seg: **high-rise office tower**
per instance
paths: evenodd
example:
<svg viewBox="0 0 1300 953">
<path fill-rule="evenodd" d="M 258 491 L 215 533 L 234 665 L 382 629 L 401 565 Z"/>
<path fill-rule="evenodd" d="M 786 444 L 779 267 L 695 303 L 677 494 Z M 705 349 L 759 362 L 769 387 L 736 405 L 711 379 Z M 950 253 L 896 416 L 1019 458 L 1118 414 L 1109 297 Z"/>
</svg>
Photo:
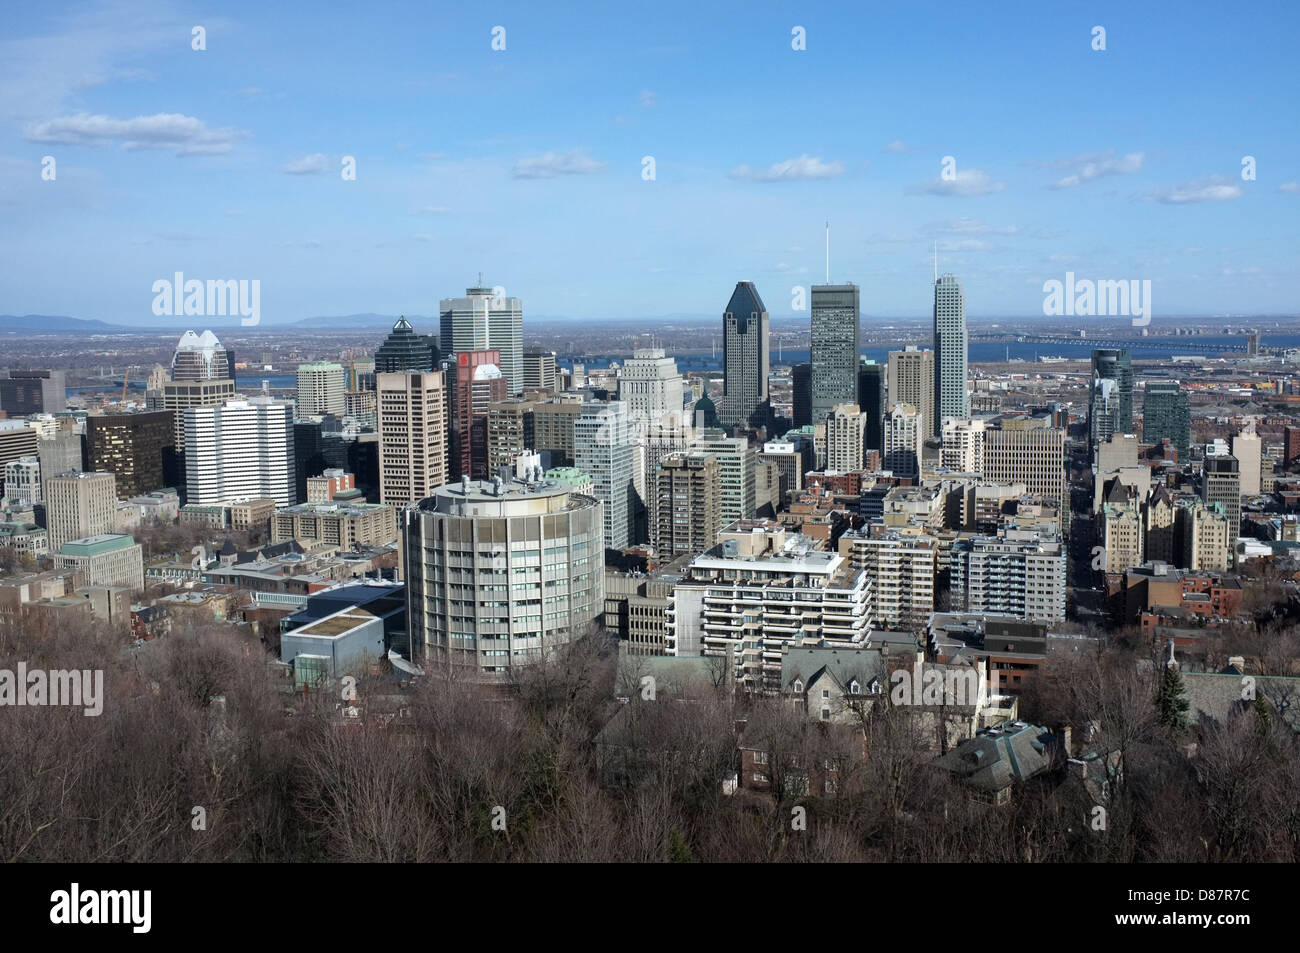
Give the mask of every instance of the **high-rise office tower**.
<svg viewBox="0 0 1300 953">
<path fill-rule="evenodd" d="M 737 284 L 724 313 L 724 392 L 718 416 L 723 425 L 755 428 L 766 424 L 768 415 L 769 337 L 769 314 L 753 282 L 742 281 Z"/>
<path fill-rule="evenodd" d="M 219 407 L 195 407 L 186 410 L 186 444 L 185 451 L 187 500 L 194 504 L 217 504 L 246 499 L 274 499 L 279 507 L 296 504 L 294 431 L 291 404 L 266 398 L 232 399 Z"/>
<path fill-rule="evenodd" d="M 534 450 L 547 451 L 551 454 L 551 466 L 556 467 L 570 467 L 574 465 L 574 438 L 575 422 L 582 411 L 582 401 L 576 398 L 571 400 L 559 398 L 535 406 L 533 413 L 535 439 Z"/>
<path fill-rule="evenodd" d="M 345 370 L 340 363 L 320 362 L 300 365 L 297 371 L 297 416 L 308 417 L 322 415 L 327 413 L 342 416 L 346 409 L 345 395 L 346 391 Z"/>
<path fill-rule="evenodd" d="M 686 553 L 701 553 L 714 545 L 717 534 L 722 528 L 721 515 L 721 471 L 716 455 L 701 452 L 671 453 L 657 465 L 654 480 L 655 511 L 653 541 L 658 559 L 664 563 Z"/>
<path fill-rule="evenodd" d="M 811 411 L 814 423 L 821 423 L 838 405 L 855 403 L 857 399 L 856 371 L 859 358 L 859 324 L 860 292 L 858 286 L 850 283 L 837 285 L 813 285 L 811 289 L 811 328 L 812 402 Z"/>
<path fill-rule="evenodd" d="M 1177 450 L 1180 464 L 1188 459 L 1190 440 L 1190 414 L 1188 394 L 1177 381 L 1148 381 L 1145 386 L 1143 417 L 1143 438 L 1145 443 L 1158 444 L 1166 437 Z"/>
<path fill-rule="evenodd" d="M 6 371 L 0 378 L 0 409 L 12 417 L 18 417 L 41 413 L 57 413 L 66 410 L 66 394 L 65 373 L 60 370 L 14 370 Z"/>
<path fill-rule="evenodd" d="M 510 386 L 499 367 L 500 353 L 494 350 L 457 352 L 448 369 L 450 397 L 449 404 L 450 434 L 449 449 L 450 479 L 454 480 L 466 474 L 474 479 L 484 479 L 495 475 L 488 473 L 487 419 L 490 404 L 507 399 Z"/>
<path fill-rule="evenodd" d="M 838 404 L 826 419 L 827 469 L 842 473 L 854 472 L 863 469 L 863 451 L 866 416 L 856 404 Z"/>
<path fill-rule="evenodd" d="M 716 455 L 720 466 L 721 478 L 720 502 L 722 523 L 724 528 L 739 520 L 755 518 L 756 512 L 756 460 L 754 451 L 743 437 L 730 438 L 721 429 L 705 429 L 697 432 L 691 449 Z"/>
<path fill-rule="evenodd" d="M 416 502 L 432 495 L 435 489 L 449 482 L 447 400 L 444 372 L 376 373 L 376 383 L 379 412 L 379 481 L 381 502 L 399 504 Z"/>
<path fill-rule="evenodd" d="M 541 390 L 553 392 L 558 391 L 558 378 L 555 352 L 541 348 L 526 348 L 523 352 L 523 386 L 525 390 Z"/>
<path fill-rule="evenodd" d="M 867 415 L 864 439 L 864 450 L 882 450 L 883 422 L 885 407 L 885 366 L 869 361 L 859 364 L 857 371 L 857 402 L 863 413 Z"/>
<path fill-rule="evenodd" d="M 1115 381 L 1118 392 L 1118 433 L 1133 433 L 1133 375 L 1129 349 L 1099 349 L 1092 350 L 1093 391 L 1090 395 L 1090 402 L 1095 393 L 1097 381 L 1108 378 Z"/>
<path fill-rule="evenodd" d="M 235 376 L 233 352 L 223 347 L 213 332 L 206 330 L 199 336 L 189 329 L 182 336 L 173 355 L 171 376 L 174 381 L 233 380 Z"/>
<path fill-rule="evenodd" d="M 934 388 L 935 383 L 934 354 L 932 350 L 908 346 L 905 350 L 889 352 L 887 371 L 887 407 L 902 403 L 910 405 L 922 416 L 923 436 L 938 436 L 942 431 L 935 425 L 936 407 Z"/>
<path fill-rule="evenodd" d="M 1255 496 L 1261 494 L 1261 475 L 1263 451 L 1261 438 L 1252 427 L 1232 436 L 1230 445 L 1231 453 L 1238 461 L 1240 477 L 1240 491 L 1243 496 Z"/>
<path fill-rule="evenodd" d="M 665 355 L 664 350 L 659 348 L 640 348 L 634 350 L 634 355 L 618 372 L 618 398 L 627 404 L 632 415 L 647 424 L 680 424 L 683 416 L 684 384 L 674 358 Z"/>
<path fill-rule="evenodd" d="M 1068 517 L 1065 460 L 1065 429 L 1049 427 L 1045 417 L 1005 417 L 992 422 L 984 431 L 984 477 L 991 482 L 1004 485 L 1023 482 L 1028 493 L 1044 495 L 1059 502 L 1062 522 Z"/>
<path fill-rule="evenodd" d="M 932 425 L 927 421 L 932 434 L 941 434 L 943 419 L 949 417 L 965 419 L 970 417 L 970 401 L 967 379 L 968 342 L 964 292 L 953 274 L 944 274 L 934 282 L 934 361 L 936 418 Z"/>
<path fill-rule="evenodd" d="M 65 542 L 114 532 L 116 519 L 116 496 L 114 476 L 110 473 L 79 473 L 47 478 L 44 485 L 49 552 L 56 554 Z"/>
<path fill-rule="evenodd" d="M 35 455 L 29 455 L 5 463 L 0 469 L 0 493 L 10 506 L 19 509 L 31 508 L 43 502 L 40 459 Z"/>
<path fill-rule="evenodd" d="M 886 419 L 882 465 L 884 469 L 891 471 L 898 477 L 919 478 L 924 434 L 924 420 L 917 408 L 909 404 L 902 403 L 893 405 Z"/>
<path fill-rule="evenodd" d="M 437 335 L 418 335 L 409 321 L 401 315 L 390 333 L 376 351 L 374 359 L 374 373 L 384 373 L 429 372 L 439 370 L 441 357 Z"/>
<path fill-rule="evenodd" d="M 1203 465 L 1201 497 L 1207 508 L 1220 503 L 1227 521 L 1228 536 L 1227 540 L 1231 561 L 1235 562 L 1236 541 L 1240 535 L 1241 505 L 1242 494 L 1239 461 L 1230 454 L 1206 454 Z"/>
<path fill-rule="evenodd" d="M 806 362 L 793 365 L 791 369 L 792 395 L 792 411 L 793 423 L 796 428 L 812 424 L 812 364 Z"/>
<path fill-rule="evenodd" d="M 636 427 L 625 403 L 620 401 L 604 402 L 591 401 L 583 404 L 581 413 L 574 425 L 574 447 L 575 467 L 591 475 L 594 495 L 603 505 L 604 539 L 606 548 L 623 549 L 633 543 L 633 521 L 637 506 L 636 493 L 638 456 Z"/>
<path fill-rule="evenodd" d="M 466 352 L 494 350 L 499 353 L 498 366 L 507 383 L 507 396 L 517 396 L 522 393 L 524 382 L 523 346 L 522 341 L 523 311 L 521 299 L 514 297 L 495 297 L 493 287 L 468 287 L 465 297 L 444 299 L 440 303 L 440 345 L 446 358 Z"/>
<path fill-rule="evenodd" d="M 124 500 L 166 487 L 165 468 L 169 454 L 175 451 L 173 410 L 138 413 L 93 415 L 86 418 L 86 449 L 88 469 L 95 472 L 108 472 L 114 474 L 117 492 Z"/>
<path fill-rule="evenodd" d="M 557 648 L 585 634 L 604 612 L 604 557 L 600 502 L 573 492 L 567 484 L 516 480 L 471 481 L 467 479 L 441 487 L 419 505 L 402 510 L 408 629 L 412 643 L 422 648 L 427 664 L 460 665 L 489 679 L 500 679 L 521 665 L 538 661 Z"/>
</svg>

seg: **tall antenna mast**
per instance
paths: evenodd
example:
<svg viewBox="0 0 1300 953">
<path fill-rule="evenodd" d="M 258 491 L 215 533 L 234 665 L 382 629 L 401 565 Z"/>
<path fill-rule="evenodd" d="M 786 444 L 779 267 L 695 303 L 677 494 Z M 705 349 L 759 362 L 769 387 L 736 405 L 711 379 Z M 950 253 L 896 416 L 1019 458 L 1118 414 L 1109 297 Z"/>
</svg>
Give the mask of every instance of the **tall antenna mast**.
<svg viewBox="0 0 1300 953">
<path fill-rule="evenodd" d="M 830 284 L 829 277 L 829 223 L 827 220 L 826 225 L 826 283 Z"/>
</svg>

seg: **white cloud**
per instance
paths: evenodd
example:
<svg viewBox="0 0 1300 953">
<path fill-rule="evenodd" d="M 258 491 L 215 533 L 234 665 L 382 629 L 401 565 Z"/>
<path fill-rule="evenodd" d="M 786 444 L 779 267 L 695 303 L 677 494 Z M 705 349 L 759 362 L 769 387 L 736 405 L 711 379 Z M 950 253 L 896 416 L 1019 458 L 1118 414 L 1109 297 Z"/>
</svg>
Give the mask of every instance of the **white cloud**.
<svg viewBox="0 0 1300 953">
<path fill-rule="evenodd" d="M 978 251 L 991 251 L 993 246 L 988 242 L 978 239 L 941 240 L 938 244 L 939 250 L 949 252 Z"/>
<path fill-rule="evenodd" d="M 1144 162 L 1144 153 L 1136 152 L 1117 157 L 1112 149 L 1109 153 L 1087 154 L 1053 161 L 1047 164 L 1053 168 L 1073 170 L 1071 174 L 1046 187 L 1053 189 L 1066 189 L 1107 176 L 1134 173 L 1140 171 Z"/>
<path fill-rule="evenodd" d="M 314 153 L 299 159 L 293 160 L 286 164 L 281 170 L 285 173 L 295 175 L 324 174 L 327 170 L 328 160 L 324 154 Z"/>
<path fill-rule="evenodd" d="M 921 193 L 949 197 L 973 197 L 999 193 L 1006 187 L 1004 183 L 992 182 L 988 173 L 977 169 L 958 170 L 952 180 L 940 178 L 914 187 L 910 191 L 914 194 Z"/>
<path fill-rule="evenodd" d="M 520 159 L 513 165 L 512 174 L 515 178 L 530 179 L 553 178 L 563 175 L 582 175 L 596 173 L 606 168 L 607 163 L 591 158 L 583 149 L 576 149 L 560 155 L 549 151 L 539 156 Z"/>
<path fill-rule="evenodd" d="M 429 205 L 418 208 L 416 211 L 420 214 L 435 215 L 446 214 L 451 210 L 447 207 L 438 205 Z"/>
<path fill-rule="evenodd" d="M 1282 183 L 1278 188 L 1278 191 L 1284 193 L 1293 193 L 1300 192 L 1300 182 L 1291 181 L 1293 182 Z"/>
<path fill-rule="evenodd" d="M 728 174 L 732 179 L 768 182 L 816 180 L 831 178 L 840 175 L 844 172 L 844 166 L 840 161 L 824 162 L 822 159 L 805 154 L 798 157 L 774 164 L 765 170 L 755 170 L 746 165 L 741 165 Z"/>
<path fill-rule="evenodd" d="M 656 95 L 653 91 L 646 89 L 642 89 L 638 96 L 638 100 L 641 106 L 645 108 L 649 108 L 656 105 Z"/>
<path fill-rule="evenodd" d="M 428 233 L 417 233 L 412 236 L 412 239 L 418 242 L 430 242 L 433 240 L 433 236 Z"/>
<path fill-rule="evenodd" d="M 942 222 L 934 223 L 927 230 L 943 233 L 1016 235 L 1020 233 L 1020 227 L 1012 225 L 1000 226 L 993 226 L 979 220 L 967 217 L 959 217 Z"/>
<path fill-rule="evenodd" d="M 889 143 L 880 150 L 883 153 L 902 153 L 908 151 L 906 144 L 899 140 L 894 140 Z"/>
<path fill-rule="evenodd" d="M 1187 204 L 1207 202 L 1227 201 L 1238 198 L 1244 194 L 1241 187 L 1228 181 L 1221 176 L 1217 175 L 1146 193 L 1146 199 L 1166 204 Z"/>
<path fill-rule="evenodd" d="M 102 146 L 120 140 L 126 150 L 175 149 L 178 156 L 225 154 L 230 151 L 235 141 L 245 136 L 244 132 L 228 128 L 212 129 L 199 119 L 181 114 L 159 114 L 130 119 L 115 119 L 109 116 L 82 114 L 50 120 L 28 127 L 24 134 L 27 141 L 67 145 Z"/>
</svg>

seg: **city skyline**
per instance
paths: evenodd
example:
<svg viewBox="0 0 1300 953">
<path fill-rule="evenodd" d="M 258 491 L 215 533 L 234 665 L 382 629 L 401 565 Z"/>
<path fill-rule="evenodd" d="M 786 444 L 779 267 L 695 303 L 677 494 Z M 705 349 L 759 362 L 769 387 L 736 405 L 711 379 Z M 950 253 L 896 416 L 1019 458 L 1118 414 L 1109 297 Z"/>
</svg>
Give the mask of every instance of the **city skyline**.
<svg viewBox="0 0 1300 953">
<path fill-rule="evenodd" d="M 1293 314 L 1300 168 L 1288 83 L 1295 8 L 1273 7 L 1277 28 L 1262 32 L 1252 18 L 1223 18 L 1209 5 L 1047 11 L 950 9 L 931 4 L 869 13 L 813 4 L 782 11 L 661 5 L 653 18 L 622 11 L 541 11 L 511 4 L 489 13 L 448 11 L 435 21 L 414 4 L 336 32 L 293 12 L 277 17 L 244 5 L 217 19 L 177 6 L 108 2 L 66 10 L 18 9 L 0 51 L 0 251 L 20 265 L 0 277 L 6 313 L 59 314 L 137 326 L 178 326 L 194 319 L 153 315 L 151 284 L 179 272 L 205 280 L 261 281 L 261 310 L 268 324 L 339 313 L 432 314 L 439 299 L 484 271 L 541 319 L 714 314 L 719 281 L 754 280 L 777 318 L 793 314 L 793 292 L 823 278 L 825 221 L 830 220 L 829 280 L 860 285 L 864 315 L 925 316 L 933 246 L 941 269 L 960 275 L 976 317 L 1041 315 L 1044 283 L 1073 274 L 1095 280 L 1151 280 L 1155 314 Z M 739 78 L 724 66 L 742 51 L 765 64 Z M 1212 35 L 1216 69 L 1184 55 Z M 1186 118 L 1194 115 L 1217 130 L 1212 142 Z M 728 223 L 726 243 L 699 223 Z M 1106 49 L 1093 49 L 1095 25 L 1106 28 Z M 191 48 L 194 26 L 204 26 L 204 50 Z M 42 179 L 45 156 L 55 159 L 56 178 Z M 492 49 L 495 26 L 502 26 L 505 49 Z M 924 31 L 925 45 L 893 42 Z M 208 317 L 218 332 L 239 321 Z M 351 156 L 356 179 L 341 177 Z"/>
</svg>

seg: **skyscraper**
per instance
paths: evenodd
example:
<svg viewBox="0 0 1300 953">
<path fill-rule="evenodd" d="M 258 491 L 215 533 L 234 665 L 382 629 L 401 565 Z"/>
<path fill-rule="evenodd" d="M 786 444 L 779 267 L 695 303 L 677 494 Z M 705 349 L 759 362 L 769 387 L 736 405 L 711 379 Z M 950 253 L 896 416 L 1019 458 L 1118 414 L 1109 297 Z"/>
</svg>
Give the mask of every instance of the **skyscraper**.
<svg viewBox="0 0 1300 953">
<path fill-rule="evenodd" d="M 917 409 L 908 403 L 893 404 L 885 423 L 885 443 L 882 464 L 884 469 L 892 471 L 897 477 L 917 478 L 920 474 L 925 423 Z"/>
<path fill-rule="evenodd" d="M 301 417 L 319 416 L 327 413 L 342 416 L 346 411 L 345 392 L 345 369 L 339 363 L 319 362 L 300 365 L 297 371 L 297 415 Z"/>
<path fill-rule="evenodd" d="M 233 352 L 223 347 L 213 332 L 206 330 L 199 336 L 191 330 L 187 330 L 182 336 L 174 353 L 171 374 L 173 381 L 231 380 L 235 379 Z"/>
<path fill-rule="evenodd" d="M 400 316 L 389 335 L 375 352 L 374 363 L 374 373 L 431 372 L 439 369 L 441 357 L 438 339 L 435 335 L 418 335 L 405 316 Z"/>
<path fill-rule="evenodd" d="M 15 370 L 8 370 L 0 380 L 0 408 L 11 417 L 19 417 L 39 413 L 57 413 L 66 410 L 66 396 L 65 373 L 61 370 Z"/>
<path fill-rule="evenodd" d="M 721 478 L 720 501 L 722 524 L 724 528 L 739 520 L 755 518 L 756 512 L 756 459 L 754 451 L 744 437 L 729 437 L 721 429 L 707 429 L 697 432 L 691 449 L 713 454 L 719 461 Z"/>
<path fill-rule="evenodd" d="M 1261 439 L 1251 424 L 1246 430 L 1232 436 L 1230 445 L 1231 453 L 1238 461 L 1240 478 L 1240 491 L 1243 496 L 1255 496 L 1261 493 L 1261 475 L 1263 451 Z"/>
<path fill-rule="evenodd" d="M 1241 506 L 1241 479 L 1238 459 L 1230 454 L 1207 454 L 1204 460 L 1201 498 L 1208 507 L 1220 504 L 1227 520 L 1227 543 L 1231 561 L 1235 562 L 1236 552 L 1236 541 L 1240 534 Z"/>
<path fill-rule="evenodd" d="M 467 475 L 474 479 L 485 479 L 496 475 L 488 473 L 487 419 L 491 403 L 505 400 L 508 395 L 508 383 L 499 367 L 500 353 L 494 350 L 458 351 L 448 371 L 452 378 L 450 385 L 450 480 Z"/>
<path fill-rule="evenodd" d="M 655 511 L 653 543 L 660 562 L 668 562 L 682 554 L 703 552 L 714 545 L 717 533 L 722 529 L 720 496 L 721 486 L 720 465 L 715 455 L 699 452 L 679 452 L 670 454 L 657 465 L 654 479 Z"/>
<path fill-rule="evenodd" d="M 935 421 L 925 421 L 932 435 L 942 433 L 942 419 L 950 417 L 966 419 L 970 416 L 970 403 L 967 378 L 968 343 L 964 295 L 961 286 L 953 274 L 945 274 L 936 280 L 934 290 L 934 340 L 935 350 L 934 365 Z"/>
<path fill-rule="evenodd" d="M 523 353 L 524 377 L 523 385 L 525 389 L 543 390 L 553 392 L 557 390 L 558 378 L 555 352 L 541 348 L 526 348 Z"/>
<path fill-rule="evenodd" d="M 449 482 L 447 402 L 444 372 L 435 371 L 426 373 L 377 373 L 376 382 L 379 417 L 379 478 L 381 502 L 400 504 L 419 501 L 432 495 L 435 489 Z"/>
<path fill-rule="evenodd" d="M 440 344 L 446 358 L 463 352 L 493 350 L 499 351 L 498 366 L 507 383 L 507 396 L 521 395 L 524 384 L 524 371 L 522 333 L 523 320 L 521 299 L 507 296 L 495 297 L 493 288 L 479 286 L 466 289 L 466 297 L 445 299 L 440 302 Z"/>
<path fill-rule="evenodd" d="M 812 423 L 812 364 L 806 362 L 793 365 L 791 369 L 792 393 L 792 411 L 793 423 L 796 428 L 806 426 Z"/>
<path fill-rule="evenodd" d="M 863 445 L 866 417 L 856 404 L 837 404 L 826 419 L 827 470 L 845 473 L 861 470 L 863 466 Z"/>
<path fill-rule="evenodd" d="M 116 517 L 116 502 L 115 481 L 112 473 L 95 473 L 91 472 L 49 477 L 44 483 L 49 551 L 56 554 L 65 542 L 114 532 Z"/>
<path fill-rule="evenodd" d="M 857 403 L 867 418 L 864 439 L 864 450 L 882 450 L 884 404 L 885 366 L 871 361 L 860 364 L 857 371 Z"/>
<path fill-rule="evenodd" d="M 838 285 L 813 285 L 811 289 L 811 404 L 812 422 L 821 423 L 838 405 L 855 403 L 857 399 L 856 371 L 859 357 L 859 322 L 860 294 L 858 286 L 850 283 Z"/>
<path fill-rule="evenodd" d="M 1158 444 L 1166 437 L 1178 451 L 1180 464 L 1188 459 L 1190 440 L 1190 414 L 1188 394 L 1177 381 L 1148 381 L 1145 386 L 1145 395 L 1143 413 L 1143 439 L 1145 443 Z"/>
<path fill-rule="evenodd" d="M 125 499 L 146 494 L 167 485 L 164 478 L 164 464 L 169 451 L 175 452 L 173 411 L 159 411 L 139 413 L 92 415 L 86 418 L 86 448 L 89 470 L 114 474 L 116 492 Z"/>
<path fill-rule="evenodd" d="M 1090 395 L 1090 405 L 1096 389 L 1096 381 L 1109 378 L 1115 380 L 1118 393 L 1118 433 L 1133 433 L 1133 375 L 1129 349 L 1103 349 L 1099 348 L 1092 351 L 1093 391 Z"/>
<path fill-rule="evenodd" d="M 245 499 L 274 499 L 279 507 L 296 504 L 294 431 L 291 404 L 263 398 L 229 400 L 219 407 L 194 407 L 184 410 L 186 439 L 185 455 L 187 498 L 193 504 L 216 504 Z"/>
<path fill-rule="evenodd" d="M 900 403 L 911 405 L 922 417 L 922 436 L 937 436 L 942 433 L 935 423 L 936 416 L 934 354 L 932 350 L 908 346 L 905 350 L 889 352 L 887 371 L 887 406 L 891 408 Z"/>
<path fill-rule="evenodd" d="M 757 427 L 765 424 L 768 410 L 769 342 L 769 314 L 752 281 L 742 281 L 737 284 L 724 313 L 724 392 L 718 416 L 725 426 Z"/>
<path fill-rule="evenodd" d="M 633 358 L 625 362 L 618 374 L 618 398 L 627 403 L 631 413 L 646 424 L 657 423 L 681 425 L 683 413 L 684 386 L 674 358 L 666 356 L 664 350 L 659 348 L 639 348 L 634 350 Z"/>
<path fill-rule="evenodd" d="M 581 413 L 574 425 L 574 448 L 575 466 L 592 476 L 594 496 L 603 504 L 604 540 L 606 548 L 623 549 L 633 542 L 633 519 L 636 508 L 637 459 L 636 430 L 626 404 L 620 401 L 606 402 L 592 402 L 583 403 Z"/>
</svg>

